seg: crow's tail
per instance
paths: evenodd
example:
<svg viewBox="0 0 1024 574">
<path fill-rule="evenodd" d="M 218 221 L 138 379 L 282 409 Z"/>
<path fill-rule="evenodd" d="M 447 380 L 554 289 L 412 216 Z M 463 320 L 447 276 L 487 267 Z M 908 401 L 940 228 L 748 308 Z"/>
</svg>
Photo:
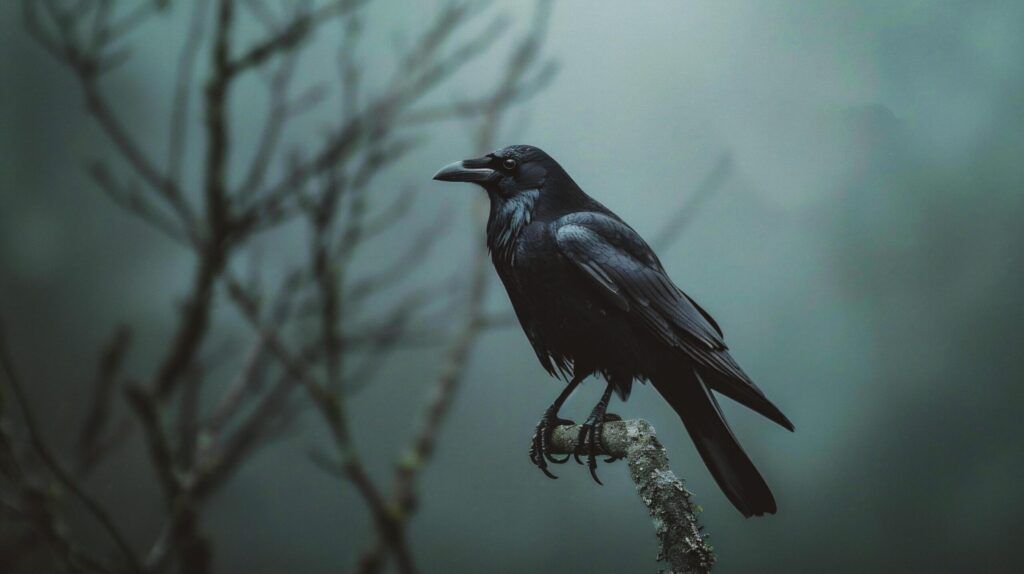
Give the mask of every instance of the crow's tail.
<svg viewBox="0 0 1024 574">
<path fill-rule="evenodd" d="M 746 517 L 776 513 L 776 502 L 767 484 L 737 441 L 723 416 L 716 399 L 690 369 L 690 375 L 682 380 L 677 376 L 670 378 L 660 377 L 652 382 L 659 392 L 680 416 L 705 463 L 719 486 L 738 510 Z"/>
</svg>

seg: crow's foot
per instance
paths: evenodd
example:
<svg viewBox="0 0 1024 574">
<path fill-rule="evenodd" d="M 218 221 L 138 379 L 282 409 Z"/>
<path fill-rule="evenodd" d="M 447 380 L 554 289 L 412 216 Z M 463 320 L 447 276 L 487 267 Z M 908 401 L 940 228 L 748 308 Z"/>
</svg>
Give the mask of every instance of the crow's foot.
<svg viewBox="0 0 1024 574">
<path fill-rule="evenodd" d="M 573 455 L 577 463 L 583 464 L 580 455 L 586 455 L 588 468 L 594 481 L 603 485 L 596 473 L 597 464 L 596 457 L 597 445 L 602 441 L 604 424 L 609 421 L 622 421 L 621 417 L 617 415 L 600 411 L 600 409 L 596 409 L 581 427 L 577 439 L 576 449 Z M 620 458 L 609 456 L 604 462 L 614 462 Z"/>
<path fill-rule="evenodd" d="M 559 478 L 548 470 L 548 463 L 561 464 L 568 460 L 569 454 L 561 459 L 557 458 L 550 453 L 550 444 L 553 432 L 556 427 L 564 425 L 574 425 L 574 421 L 558 418 L 556 410 L 548 409 L 535 428 L 529 452 L 531 462 L 541 470 L 548 477 L 554 479 Z"/>
</svg>

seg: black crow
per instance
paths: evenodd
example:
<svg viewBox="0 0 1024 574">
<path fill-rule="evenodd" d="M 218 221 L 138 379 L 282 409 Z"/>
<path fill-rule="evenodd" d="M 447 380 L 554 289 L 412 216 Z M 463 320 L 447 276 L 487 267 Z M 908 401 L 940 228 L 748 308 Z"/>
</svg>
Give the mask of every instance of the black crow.
<svg viewBox="0 0 1024 574">
<path fill-rule="evenodd" d="M 531 461 L 552 477 L 547 462 L 566 462 L 551 455 L 547 447 L 554 427 L 572 422 L 558 418 L 558 410 L 578 384 L 593 373 L 602 375 L 608 386 L 581 429 L 575 457 L 586 454 L 592 475 L 597 481 L 594 449 L 604 422 L 616 417 L 606 412 L 613 389 L 623 401 L 628 398 L 634 380 L 650 381 L 679 415 L 714 478 L 738 510 L 746 516 L 776 512 L 776 502 L 764 480 L 736 440 L 723 415 L 712 389 L 793 431 L 793 425 L 740 368 L 727 351 L 721 329 L 711 316 L 672 282 L 656 255 L 635 230 L 582 190 L 556 161 L 536 147 L 516 144 L 479 158 L 452 163 L 435 174 L 435 180 L 474 183 L 483 187 L 491 201 L 486 233 L 493 263 L 507 291 L 516 314 L 544 369 L 569 382 L 538 424 L 530 452 Z"/>
</svg>

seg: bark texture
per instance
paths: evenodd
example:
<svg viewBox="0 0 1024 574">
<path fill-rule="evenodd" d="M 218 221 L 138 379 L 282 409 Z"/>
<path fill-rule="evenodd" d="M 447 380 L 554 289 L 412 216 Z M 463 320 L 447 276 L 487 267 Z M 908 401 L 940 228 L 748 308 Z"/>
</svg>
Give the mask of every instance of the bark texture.
<svg viewBox="0 0 1024 574">
<path fill-rule="evenodd" d="M 692 493 L 685 489 L 683 482 L 669 468 L 667 453 L 656 437 L 654 427 L 644 420 L 606 422 L 597 450 L 598 454 L 626 459 L 630 475 L 654 523 L 660 547 L 658 559 L 667 564 L 669 573 L 704 573 L 710 571 L 715 561 L 713 549 L 698 520 L 699 508 L 692 500 Z M 552 451 L 557 454 L 570 454 L 576 450 L 580 426 L 560 426 L 554 430 L 551 445 Z"/>
</svg>

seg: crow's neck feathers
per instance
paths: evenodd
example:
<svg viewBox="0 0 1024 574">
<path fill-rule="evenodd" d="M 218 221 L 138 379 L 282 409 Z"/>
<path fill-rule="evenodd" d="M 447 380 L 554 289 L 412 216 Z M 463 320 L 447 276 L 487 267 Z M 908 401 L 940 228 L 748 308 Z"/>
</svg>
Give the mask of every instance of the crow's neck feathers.
<svg viewBox="0 0 1024 574">
<path fill-rule="evenodd" d="M 533 219 L 540 192 L 539 188 L 517 192 L 510 197 L 502 198 L 492 197 L 490 215 L 487 226 L 487 243 L 493 257 L 498 258 L 509 264 L 514 264 L 514 256 L 516 239 L 522 231 Z"/>
<path fill-rule="evenodd" d="M 553 221 L 565 215 L 578 211 L 594 211 L 611 214 L 606 208 L 587 194 L 555 163 L 535 189 L 520 190 L 508 195 L 496 190 L 490 192 L 490 214 L 487 226 L 487 243 L 495 261 L 510 265 L 515 264 L 515 245 L 520 234 L 533 220 Z"/>
</svg>

